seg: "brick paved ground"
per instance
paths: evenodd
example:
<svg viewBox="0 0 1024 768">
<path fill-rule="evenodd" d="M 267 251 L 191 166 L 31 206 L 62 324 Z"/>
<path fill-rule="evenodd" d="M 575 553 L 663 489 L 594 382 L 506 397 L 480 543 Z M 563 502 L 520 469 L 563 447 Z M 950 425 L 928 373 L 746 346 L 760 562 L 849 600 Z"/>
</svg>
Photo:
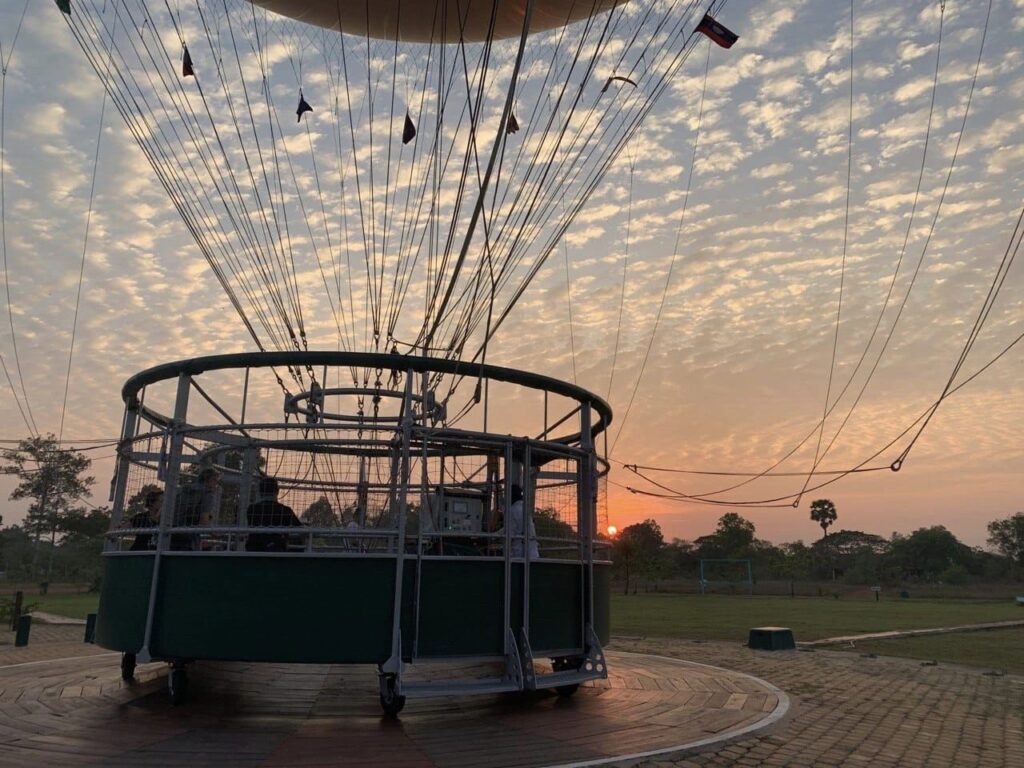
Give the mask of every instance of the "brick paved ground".
<svg viewBox="0 0 1024 768">
<path fill-rule="evenodd" d="M 615 649 L 654 653 L 724 666 L 763 678 L 787 692 L 794 701 L 789 717 L 769 731 L 694 756 L 643 763 L 648 768 L 689 768 L 699 766 L 841 766 L 972 767 L 991 768 L 1024 766 L 1024 676 L 990 676 L 980 669 L 949 665 L 925 666 L 919 661 L 888 658 L 864 658 L 856 654 L 825 651 L 807 652 L 754 652 L 735 644 L 619 639 L 614 644 Z"/>
<path fill-rule="evenodd" d="M 829 651 L 768 653 L 751 651 L 735 644 L 618 638 L 613 645 L 616 650 L 665 655 L 746 672 L 773 683 L 791 695 L 792 707 L 787 718 L 767 730 L 694 754 L 644 762 L 645 768 L 690 768 L 694 766 L 928 766 L 1024 767 L 1024 676 L 987 676 L 983 670 L 949 665 L 924 666 L 918 661 L 887 658 L 863 658 L 856 654 Z M 62 664 L 40 666 L 38 696 L 9 703 L 0 719 L 0 736 L 15 737 L 12 715 L 28 723 L 40 752 L 33 756 L 32 765 L 98 761 L 110 765 L 111 751 L 134 765 L 145 747 L 149 764 L 198 766 L 211 757 L 221 765 L 236 764 L 244 754 L 247 764 L 281 765 L 301 757 L 306 765 L 333 765 L 331 756 L 360 749 L 379 766 L 388 764 L 365 738 L 354 744 L 352 732 L 338 733 L 338 719 L 325 709 L 296 731 L 286 727 L 311 752 L 289 748 L 287 756 L 270 748 L 283 738 L 262 714 L 249 725 L 221 728 L 193 713 L 167 711 L 163 704 L 159 666 L 150 667 L 131 693 L 116 678 L 116 658 L 110 657 L 86 666 L 103 672 L 55 674 Z M 0 636 L 0 666 L 105 652 L 81 643 L 81 627 L 47 627 L 35 626 L 29 648 L 13 649 L 10 633 Z M 88 717 L 74 701 L 94 696 L 116 707 L 103 713 L 90 705 Z M 0 747 L 0 765 L 23 765 L 22 758 Z M 128 716 L 133 725 L 129 730 L 110 731 L 111 722 Z M 58 763 L 51 763 L 43 748 L 67 749 Z M 95 743 L 82 749 L 83 728 L 91 732 Z M 358 733 L 369 739 L 376 727 L 372 723 Z M 29 666 L 16 670 L 21 676 L 35 669 Z M 120 732 L 117 743 L 109 742 L 110 734 Z M 177 744 L 178 754 L 161 749 Z M 186 738 L 193 731 L 204 738 Z"/>
<path fill-rule="evenodd" d="M 165 665 L 151 664 L 137 670 L 137 685 L 120 681 L 117 655 L 22 662 L 0 667 L 0 766 L 165 766 L 169 768 L 212 766 L 336 767 L 517 768 L 599 760 L 715 739 L 773 722 L 781 703 L 775 689 L 751 677 L 724 670 L 643 655 L 609 653 L 610 678 L 579 690 L 570 701 L 548 692 L 510 696 L 449 697 L 411 700 L 397 722 L 384 719 L 377 702 L 377 682 L 374 667 L 197 662 L 189 671 L 193 696 L 187 705 L 172 708 L 164 688 Z M 450 664 L 434 670 L 441 677 L 454 672 Z"/>
<path fill-rule="evenodd" d="M 0 629 L 0 666 L 54 659 L 91 655 L 102 655 L 110 652 L 96 646 L 83 643 L 84 627 L 73 625 L 49 625 L 34 621 L 30 631 L 29 644 L 23 647 L 15 647 L 15 633 L 5 627 Z"/>
</svg>

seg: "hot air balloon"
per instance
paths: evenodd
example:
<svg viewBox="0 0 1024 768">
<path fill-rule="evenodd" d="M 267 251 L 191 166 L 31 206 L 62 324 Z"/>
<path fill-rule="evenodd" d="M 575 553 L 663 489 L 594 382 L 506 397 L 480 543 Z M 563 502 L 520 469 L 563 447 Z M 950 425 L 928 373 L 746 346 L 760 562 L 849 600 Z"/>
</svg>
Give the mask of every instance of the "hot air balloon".
<svg viewBox="0 0 1024 768">
<path fill-rule="evenodd" d="M 136 660 L 167 660 L 172 699 L 183 700 L 188 662 L 202 660 L 377 664 L 382 706 L 395 715 L 408 696 L 553 687 L 569 695 L 581 681 L 607 676 L 603 650 L 609 631 L 609 565 L 597 513 L 598 477 L 607 467 L 594 442 L 610 423 L 611 411 L 600 397 L 562 381 L 487 364 L 487 348 L 603 177 L 696 46 L 695 29 L 706 9 L 673 0 L 498 0 L 481 4 L 434 0 L 199 0 L 170 4 L 123 0 L 101 3 L 70 1 L 67 23 L 252 339 L 253 353 L 181 360 L 145 371 L 128 380 L 97 636 L 99 644 L 124 653 L 123 674 L 130 678 Z M 451 656 L 503 660 L 503 670 L 482 680 L 415 681 L 411 669 Z M 159 520 L 142 515 L 145 494 L 165 489 Z"/>
</svg>

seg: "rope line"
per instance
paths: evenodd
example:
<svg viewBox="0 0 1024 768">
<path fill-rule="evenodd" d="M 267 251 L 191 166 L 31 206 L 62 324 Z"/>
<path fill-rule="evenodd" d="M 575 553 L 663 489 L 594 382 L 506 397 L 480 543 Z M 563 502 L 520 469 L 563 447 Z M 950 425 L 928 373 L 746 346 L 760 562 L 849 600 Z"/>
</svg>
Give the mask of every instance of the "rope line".
<svg viewBox="0 0 1024 768">
<path fill-rule="evenodd" d="M 93 161 L 93 167 L 83 240 L 82 256 L 81 257 L 71 335 L 58 433 L 58 441 L 62 440 L 66 413 L 74 351 L 77 334 L 77 327 L 80 308 L 81 295 L 88 249 L 89 236 L 95 196 L 96 181 L 98 173 L 102 136 L 107 100 L 106 92 L 104 90 L 98 124 L 96 146 Z"/>
</svg>

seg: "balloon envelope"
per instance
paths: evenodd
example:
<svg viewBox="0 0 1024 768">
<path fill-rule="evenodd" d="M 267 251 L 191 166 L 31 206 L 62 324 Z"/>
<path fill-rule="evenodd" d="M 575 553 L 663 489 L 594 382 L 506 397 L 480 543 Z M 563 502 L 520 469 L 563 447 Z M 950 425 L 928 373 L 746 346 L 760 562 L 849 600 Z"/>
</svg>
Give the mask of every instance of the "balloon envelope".
<svg viewBox="0 0 1024 768">
<path fill-rule="evenodd" d="M 528 0 L 476 0 L 373 0 L 372 4 L 363 0 L 249 0 L 254 4 L 276 13 L 308 23 L 358 36 L 412 42 L 479 42 L 487 39 L 493 13 L 494 19 L 494 40 L 521 35 Z M 607 11 L 627 0 L 535 0 L 531 19 L 530 32 L 537 32 L 559 27 Z"/>
</svg>

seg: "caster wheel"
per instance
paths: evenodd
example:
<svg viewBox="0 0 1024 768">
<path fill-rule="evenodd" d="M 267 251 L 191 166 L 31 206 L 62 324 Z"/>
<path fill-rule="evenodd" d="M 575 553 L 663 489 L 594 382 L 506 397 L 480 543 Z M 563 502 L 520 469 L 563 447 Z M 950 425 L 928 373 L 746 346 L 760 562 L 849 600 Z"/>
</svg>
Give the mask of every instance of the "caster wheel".
<svg viewBox="0 0 1024 768">
<path fill-rule="evenodd" d="M 134 681 L 134 674 L 136 667 L 136 655 L 132 653 L 123 653 L 121 659 L 121 679 L 126 682 L 130 682 Z"/>
<path fill-rule="evenodd" d="M 172 705 L 177 706 L 183 704 L 186 700 L 187 696 L 188 684 L 187 671 L 184 666 L 173 666 L 168 677 L 168 688 Z"/>
<path fill-rule="evenodd" d="M 394 675 L 385 675 L 381 681 L 380 704 L 387 717 L 395 719 L 404 707 L 407 697 L 396 694 L 396 681 Z"/>
<path fill-rule="evenodd" d="M 575 694 L 579 687 L 578 683 L 555 687 L 557 694 L 560 698 L 570 698 Z"/>
</svg>

